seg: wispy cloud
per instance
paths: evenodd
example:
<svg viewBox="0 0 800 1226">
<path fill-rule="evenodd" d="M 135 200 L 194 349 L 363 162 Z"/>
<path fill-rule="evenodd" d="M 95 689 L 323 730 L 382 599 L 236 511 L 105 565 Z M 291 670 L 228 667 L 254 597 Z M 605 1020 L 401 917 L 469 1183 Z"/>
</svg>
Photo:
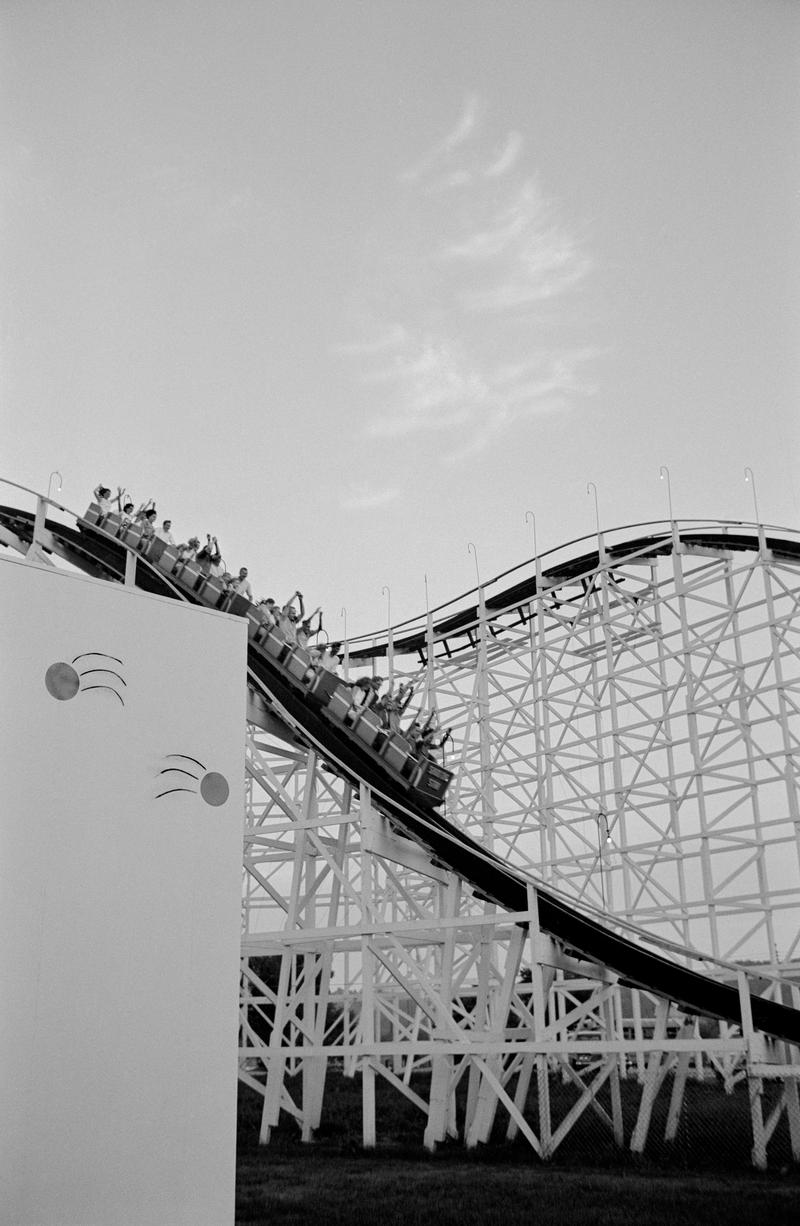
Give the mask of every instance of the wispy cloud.
<svg viewBox="0 0 800 1226">
<path fill-rule="evenodd" d="M 424 433 L 442 436 L 441 457 L 454 463 L 467 459 L 537 415 L 563 413 L 592 390 L 580 372 L 597 350 L 585 342 L 571 343 L 566 303 L 592 272 L 592 257 L 562 219 L 555 203 L 544 196 L 531 167 L 523 164 L 524 139 L 517 130 L 489 143 L 483 132 L 484 109 L 476 96 L 469 97 L 455 126 L 399 178 L 407 185 L 401 216 L 371 246 L 383 253 L 372 269 L 373 281 L 363 286 L 361 317 L 370 320 L 364 335 L 337 348 L 356 364 L 358 382 L 376 394 L 363 429 L 371 439 L 400 440 Z"/>
<path fill-rule="evenodd" d="M 495 178 L 507 173 L 519 159 L 523 146 L 523 138 L 519 132 L 514 131 L 510 133 L 500 154 L 492 163 L 485 168 L 483 172 L 486 177 Z"/>
<path fill-rule="evenodd" d="M 435 341 L 421 337 L 411 338 L 403 353 L 396 356 L 394 363 L 380 370 L 367 372 L 365 380 L 389 383 L 394 393 L 391 399 L 402 406 L 402 411 L 376 412 L 367 425 L 367 433 L 373 437 L 397 438 L 424 430 L 448 430 L 466 425 L 470 419 L 474 406 L 487 398 L 488 390 L 479 371 L 472 368 L 458 348 L 439 339 Z"/>
<path fill-rule="evenodd" d="M 471 359 L 459 343 L 410 336 L 402 352 L 395 354 L 391 363 L 365 371 L 361 380 L 384 388 L 381 404 L 369 418 L 365 429 L 370 438 L 400 439 L 421 433 L 441 433 L 447 441 L 440 454 L 445 462 L 460 460 L 485 448 L 501 433 L 536 415 L 568 410 L 571 394 L 592 390 L 581 378 L 579 368 L 591 357 L 596 356 L 596 350 L 544 350 L 524 361 L 494 364 Z"/>
<path fill-rule="evenodd" d="M 402 172 L 399 177 L 404 182 L 413 182 L 418 180 L 430 169 L 440 163 L 467 141 L 474 133 L 479 122 L 481 110 L 481 104 L 477 95 L 468 95 L 461 114 L 455 126 L 420 159 L 411 167 Z"/>
<path fill-rule="evenodd" d="M 473 265 L 473 286 L 461 294 L 461 302 L 469 309 L 505 310 L 559 295 L 576 285 L 591 271 L 592 263 L 576 241 L 554 218 L 553 209 L 543 198 L 535 182 L 531 178 L 523 183 L 511 199 L 505 200 L 490 219 L 488 227 L 471 232 L 462 240 L 448 246 L 443 253 L 445 258 L 469 262 Z"/>
</svg>

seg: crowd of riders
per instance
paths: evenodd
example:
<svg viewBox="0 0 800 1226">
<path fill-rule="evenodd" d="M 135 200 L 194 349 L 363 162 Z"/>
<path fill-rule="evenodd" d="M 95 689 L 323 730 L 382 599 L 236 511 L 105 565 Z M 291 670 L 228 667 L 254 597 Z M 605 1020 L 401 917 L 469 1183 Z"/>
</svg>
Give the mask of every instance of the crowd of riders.
<svg viewBox="0 0 800 1226">
<path fill-rule="evenodd" d="M 144 537 L 157 537 L 176 549 L 180 562 L 197 562 L 203 573 L 219 579 L 226 594 L 243 596 L 254 605 L 265 625 L 275 627 L 290 644 L 307 649 L 313 662 L 335 675 L 339 675 L 342 643 L 322 641 L 323 617 L 321 606 L 307 616 L 302 592 L 297 590 L 280 606 L 273 597 L 254 600 L 247 567 L 241 567 L 236 576 L 226 568 L 216 536 L 207 533 L 204 545 L 198 536 L 190 536 L 186 542 L 178 543 L 172 533 L 172 520 L 166 517 L 159 522 L 154 500 L 149 499 L 137 506 L 124 488 L 118 485 L 116 494 L 100 483 L 92 493 L 102 516 L 118 510 L 123 528 L 135 523 Z M 387 731 L 404 735 L 410 742 L 416 754 L 436 759 L 443 752 L 446 742 L 451 739 L 450 729 L 440 729 L 437 712 L 433 710 L 423 719 L 421 711 L 403 728 L 404 718 L 413 698 L 414 688 L 411 682 L 403 682 L 397 688 L 378 675 L 359 677 L 350 683 L 355 707 L 373 710 Z"/>
</svg>

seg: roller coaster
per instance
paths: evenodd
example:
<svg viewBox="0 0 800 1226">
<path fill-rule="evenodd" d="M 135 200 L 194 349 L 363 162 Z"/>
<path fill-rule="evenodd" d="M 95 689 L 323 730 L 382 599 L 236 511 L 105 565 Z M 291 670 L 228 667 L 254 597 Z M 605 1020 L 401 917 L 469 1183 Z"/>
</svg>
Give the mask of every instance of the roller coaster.
<svg viewBox="0 0 800 1226">
<path fill-rule="evenodd" d="M 654 1103 L 668 1072 L 672 1086 L 665 1141 L 675 1139 L 689 1076 L 749 1085 L 754 1163 L 766 1166 L 769 1143 L 784 1119 L 794 1159 L 800 1161 L 800 989 L 795 958 L 800 939 L 800 819 L 797 754 L 800 747 L 800 539 L 789 530 L 719 522 L 634 525 L 553 550 L 406 625 L 348 644 L 350 662 L 388 661 L 391 675 L 410 678 L 454 732 L 448 764 L 436 764 L 353 702 L 353 689 L 264 622 L 248 600 L 225 596 L 220 583 L 158 538 L 148 539 L 92 505 L 83 516 L 7 481 L 35 506 L 0 506 L 0 543 L 39 563 L 65 562 L 93 576 L 242 616 L 248 622 L 248 784 L 244 866 L 241 1079 L 263 1096 L 262 1142 L 286 1113 L 309 1141 L 319 1125 L 329 1064 L 362 1074 L 364 1145 L 376 1144 L 375 1080 L 380 1076 L 424 1113 L 427 1146 L 461 1135 L 469 1146 L 488 1140 L 503 1109 L 509 1138 L 521 1133 L 540 1157 L 550 1158 L 587 1107 L 634 1152 L 646 1146 Z M 575 1087 L 574 1104 L 556 1119 L 548 1088 L 555 1070 Z M 641 1087 L 636 1123 L 626 1136 L 620 1097 L 622 1080 Z M 256 958 L 280 955 L 278 983 L 263 980 Z M 427 1073 L 428 1099 L 418 1092 L 417 1072 Z"/>
</svg>

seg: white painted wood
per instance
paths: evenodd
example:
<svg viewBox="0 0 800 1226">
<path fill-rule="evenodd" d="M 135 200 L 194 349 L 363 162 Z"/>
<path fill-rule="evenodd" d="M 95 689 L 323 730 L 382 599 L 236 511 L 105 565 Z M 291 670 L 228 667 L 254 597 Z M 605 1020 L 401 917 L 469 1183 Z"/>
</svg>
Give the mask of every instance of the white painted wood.
<svg viewBox="0 0 800 1226">
<path fill-rule="evenodd" d="M 1 559 L 0 613 L 4 702 L 0 705 L 2 776 L 0 884 L 0 978 L 4 986 L 0 1073 L 3 1082 L 2 1215 L 15 1225 L 198 1226 L 234 1222 L 237 994 L 241 861 L 245 631 L 234 619 L 56 569 Z M 59 661 L 76 672 L 79 688 L 58 698 L 46 687 L 48 669 Z M 206 802 L 200 786 L 214 772 L 227 781 L 228 797 L 219 805 Z M 188 790 L 163 795 L 176 779 Z M 182 763 L 189 773 L 159 773 Z"/>
</svg>

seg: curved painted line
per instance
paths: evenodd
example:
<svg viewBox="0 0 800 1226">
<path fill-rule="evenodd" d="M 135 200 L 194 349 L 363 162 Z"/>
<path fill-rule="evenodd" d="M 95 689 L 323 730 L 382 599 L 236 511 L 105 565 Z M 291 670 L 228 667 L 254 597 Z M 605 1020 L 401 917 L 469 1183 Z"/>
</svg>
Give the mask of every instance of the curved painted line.
<svg viewBox="0 0 800 1226">
<path fill-rule="evenodd" d="M 196 794 L 196 790 L 187 788 L 173 788 L 157 794 L 155 798 L 159 798 L 172 793 L 181 791 L 186 792 L 192 792 Z"/>
<path fill-rule="evenodd" d="M 74 663 L 78 660 L 90 656 L 97 656 L 114 660 L 119 663 L 123 664 L 122 660 L 107 653 L 99 652 L 86 652 L 76 656 L 71 662 Z"/>
<path fill-rule="evenodd" d="M 82 687 L 85 692 L 89 690 L 100 689 L 105 689 L 114 694 L 119 700 L 123 706 L 125 705 L 122 697 L 113 687 L 101 685 L 90 685 L 92 686 Z"/>
<path fill-rule="evenodd" d="M 183 773 L 192 778 L 197 780 L 201 777 L 193 775 L 193 774 L 183 768 L 175 767 L 171 767 L 167 768 L 163 768 L 158 774 L 163 774 L 171 772 Z"/>
<path fill-rule="evenodd" d="M 116 671 L 109 669 L 95 668 L 82 671 L 79 675 L 81 677 L 94 673 L 103 673 L 111 675 L 117 678 L 123 686 L 127 686 L 126 682 Z M 83 687 L 86 688 L 93 688 L 91 687 Z"/>
<path fill-rule="evenodd" d="M 166 754 L 165 757 L 170 758 L 182 758 L 194 762 L 205 772 L 206 768 L 204 764 L 195 758 L 184 754 L 174 753 L 176 754 Z"/>
</svg>

